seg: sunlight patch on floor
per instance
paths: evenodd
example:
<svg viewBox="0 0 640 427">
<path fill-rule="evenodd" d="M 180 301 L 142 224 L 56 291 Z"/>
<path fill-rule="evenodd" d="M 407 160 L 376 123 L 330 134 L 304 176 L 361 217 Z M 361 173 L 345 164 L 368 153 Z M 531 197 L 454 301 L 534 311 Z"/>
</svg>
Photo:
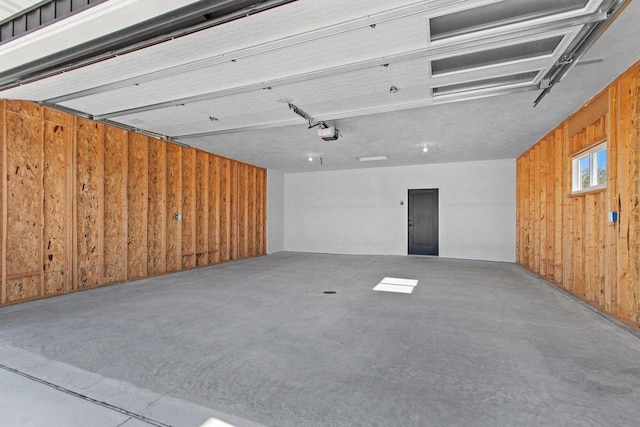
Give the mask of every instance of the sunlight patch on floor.
<svg viewBox="0 0 640 427">
<path fill-rule="evenodd" d="M 396 278 L 390 277 L 386 277 L 379 281 L 381 282 L 372 289 L 375 291 L 379 291 L 401 293 L 411 294 L 417 285 L 419 280 Z"/>
</svg>

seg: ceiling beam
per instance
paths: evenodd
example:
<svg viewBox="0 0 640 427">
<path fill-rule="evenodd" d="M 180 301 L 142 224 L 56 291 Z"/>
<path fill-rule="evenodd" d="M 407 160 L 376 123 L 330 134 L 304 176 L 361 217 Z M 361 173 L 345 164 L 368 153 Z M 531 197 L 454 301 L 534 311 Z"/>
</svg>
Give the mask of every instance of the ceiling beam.
<svg viewBox="0 0 640 427">
<path fill-rule="evenodd" d="M 314 117 L 316 121 L 333 121 L 348 118 L 420 108 L 457 102 L 467 101 L 503 95 L 507 95 L 538 90 L 538 85 L 534 84 L 526 84 L 524 85 L 486 89 L 482 89 L 461 93 L 446 95 L 434 98 L 400 104 L 393 104 L 357 110 L 335 112 L 318 115 Z M 182 140 L 200 138 L 224 134 L 290 126 L 304 124 L 305 122 L 299 118 L 289 120 L 272 122 L 206 132 L 170 136 L 170 140 Z"/>
</svg>

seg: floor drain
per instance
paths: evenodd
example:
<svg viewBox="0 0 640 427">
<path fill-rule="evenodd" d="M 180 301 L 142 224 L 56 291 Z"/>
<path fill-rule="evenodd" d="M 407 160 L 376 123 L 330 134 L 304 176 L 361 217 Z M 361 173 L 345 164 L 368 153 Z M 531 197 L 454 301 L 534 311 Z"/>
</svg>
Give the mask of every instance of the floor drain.
<svg viewBox="0 0 640 427">
<path fill-rule="evenodd" d="M 323 294 L 335 294 L 338 292 L 334 291 L 324 291 Z"/>
</svg>

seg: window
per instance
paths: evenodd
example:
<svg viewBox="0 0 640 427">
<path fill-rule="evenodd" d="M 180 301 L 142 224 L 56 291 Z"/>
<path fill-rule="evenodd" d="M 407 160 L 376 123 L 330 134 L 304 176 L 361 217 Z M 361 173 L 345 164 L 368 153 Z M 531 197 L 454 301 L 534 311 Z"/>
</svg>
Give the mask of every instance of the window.
<svg viewBox="0 0 640 427">
<path fill-rule="evenodd" d="M 574 156 L 572 160 L 572 192 L 575 193 L 590 190 L 605 188 L 607 180 L 607 146 L 605 141 L 586 151 Z"/>
</svg>

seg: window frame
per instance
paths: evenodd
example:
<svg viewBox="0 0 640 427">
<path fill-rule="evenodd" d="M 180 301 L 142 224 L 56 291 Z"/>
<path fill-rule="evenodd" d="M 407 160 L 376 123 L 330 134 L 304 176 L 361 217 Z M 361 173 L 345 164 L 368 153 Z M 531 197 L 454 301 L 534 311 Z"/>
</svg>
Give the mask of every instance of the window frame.
<svg viewBox="0 0 640 427">
<path fill-rule="evenodd" d="M 575 154 L 571 158 L 571 194 L 576 195 L 606 189 L 609 178 L 608 173 L 609 157 L 607 140 L 603 140 Z M 607 161 L 606 163 L 607 179 L 604 183 L 598 183 L 587 188 L 578 188 L 581 181 L 579 163 L 582 159 L 589 158 L 590 162 L 590 183 L 593 184 L 598 175 L 597 170 L 597 154 L 603 150 L 607 150 Z"/>
</svg>

